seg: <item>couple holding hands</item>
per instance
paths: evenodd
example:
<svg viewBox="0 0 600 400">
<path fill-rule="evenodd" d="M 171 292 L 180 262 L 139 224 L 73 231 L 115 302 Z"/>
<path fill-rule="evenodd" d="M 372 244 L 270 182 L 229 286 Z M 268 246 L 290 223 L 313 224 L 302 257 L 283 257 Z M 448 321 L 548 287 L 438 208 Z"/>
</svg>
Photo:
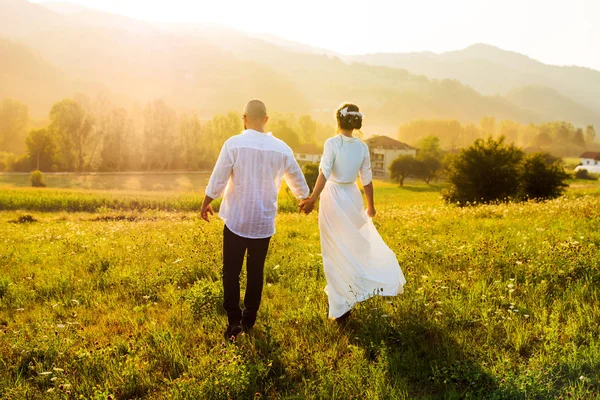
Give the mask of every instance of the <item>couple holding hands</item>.
<svg viewBox="0 0 600 400">
<path fill-rule="evenodd" d="M 325 142 L 318 180 L 311 196 L 303 174 L 289 146 L 264 130 L 269 117 L 265 105 L 261 100 L 252 100 L 246 104 L 243 114 L 244 132 L 228 139 L 223 146 L 207 186 L 200 216 L 207 221 L 213 213 L 211 201 L 223 196 L 219 216 L 224 222 L 223 253 L 223 269 L 224 305 L 229 321 L 224 337 L 231 339 L 254 326 L 261 301 L 264 277 L 264 265 L 270 241 L 275 232 L 278 194 L 283 178 L 299 201 L 299 211 L 309 214 L 320 196 L 319 218 L 320 240 L 329 306 L 329 317 L 343 324 L 347 320 L 354 305 L 375 295 L 394 296 L 402 292 L 406 282 L 395 255 L 378 233 L 371 219 L 375 214 L 369 147 L 352 133 L 362 127 L 363 115 L 355 104 L 344 104 L 336 112 L 338 134 Z M 240 275 L 246 253 L 247 282 L 243 311 L 240 307 Z M 361 193 L 356 183 L 359 177 L 367 199 L 367 208 L 365 212 Z"/>
</svg>

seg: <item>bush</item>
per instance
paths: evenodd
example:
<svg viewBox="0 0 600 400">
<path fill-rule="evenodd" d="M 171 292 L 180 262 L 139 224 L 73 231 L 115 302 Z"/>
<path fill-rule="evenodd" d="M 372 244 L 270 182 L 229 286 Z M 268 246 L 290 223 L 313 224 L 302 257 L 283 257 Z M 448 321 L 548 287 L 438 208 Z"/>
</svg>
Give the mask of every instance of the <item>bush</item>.
<svg viewBox="0 0 600 400">
<path fill-rule="evenodd" d="M 304 164 L 303 170 L 304 176 L 311 192 L 313 191 L 320 172 L 319 169 L 319 165 L 314 163 L 309 163 L 305 165 Z"/>
<path fill-rule="evenodd" d="M 463 150 L 455 157 L 451 161 L 448 172 L 449 188 L 443 192 L 443 197 L 446 202 L 464 205 L 471 203 L 488 203 L 507 200 L 517 195 L 519 188 L 520 163 L 523 158 L 523 152 L 512 144 L 506 146 L 504 136 L 497 140 L 491 137 L 486 140 L 479 139 L 471 146 Z"/>
<path fill-rule="evenodd" d="M 34 187 L 46 187 L 45 178 L 44 180 L 44 175 L 41 171 L 37 170 L 32 172 L 30 176 L 31 184 Z"/>
<path fill-rule="evenodd" d="M 595 176 L 591 175 L 587 169 L 580 169 L 575 172 L 574 176 L 576 179 L 589 180 L 597 180 L 597 178 Z"/>
<path fill-rule="evenodd" d="M 532 153 L 525 158 L 521 166 L 520 183 L 519 196 L 522 200 L 531 199 L 552 199 L 560 196 L 568 185 L 564 182 L 569 176 L 564 170 L 560 160 L 546 153 Z"/>
</svg>

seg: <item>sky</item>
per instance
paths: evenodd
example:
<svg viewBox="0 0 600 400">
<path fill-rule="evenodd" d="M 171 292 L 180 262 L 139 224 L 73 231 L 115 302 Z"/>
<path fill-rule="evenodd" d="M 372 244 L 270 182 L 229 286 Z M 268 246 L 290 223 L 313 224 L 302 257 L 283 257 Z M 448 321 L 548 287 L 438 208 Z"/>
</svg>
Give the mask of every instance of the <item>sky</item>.
<svg viewBox="0 0 600 400">
<path fill-rule="evenodd" d="M 274 34 L 282 38 L 347 54 L 432 51 L 437 53 L 461 49 L 476 43 L 484 43 L 524 54 L 548 64 L 584 66 L 600 70 L 600 0 L 370 0 L 366 1 L 310 0 L 295 1 L 283 0 L 175 0 L 163 1 L 147 0 L 71 0 L 72 3 L 154 22 L 198 22 L 222 24 L 247 32 Z"/>
</svg>

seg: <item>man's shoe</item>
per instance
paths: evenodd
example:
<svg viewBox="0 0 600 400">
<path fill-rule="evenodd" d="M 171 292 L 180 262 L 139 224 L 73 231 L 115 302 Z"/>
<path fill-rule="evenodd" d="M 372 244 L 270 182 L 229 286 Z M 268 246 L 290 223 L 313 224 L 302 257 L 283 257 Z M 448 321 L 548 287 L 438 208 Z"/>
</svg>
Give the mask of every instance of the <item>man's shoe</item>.
<svg viewBox="0 0 600 400">
<path fill-rule="evenodd" d="M 245 324 L 247 323 L 242 322 L 242 328 L 244 332 L 248 332 L 253 329 L 253 325 Z"/>
<path fill-rule="evenodd" d="M 229 325 L 226 330 L 224 335 L 225 339 L 226 339 L 230 341 L 234 341 L 236 338 L 242 331 L 243 330 L 241 325 Z"/>
</svg>

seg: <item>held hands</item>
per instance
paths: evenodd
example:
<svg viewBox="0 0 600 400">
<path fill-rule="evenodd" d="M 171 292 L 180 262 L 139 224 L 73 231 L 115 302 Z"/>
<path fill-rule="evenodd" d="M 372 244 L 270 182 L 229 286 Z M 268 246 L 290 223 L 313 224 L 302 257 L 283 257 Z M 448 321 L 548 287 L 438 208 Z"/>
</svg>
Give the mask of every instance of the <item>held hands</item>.
<svg viewBox="0 0 600 400">
<path fill-rule="evenodd" d="M 305 199 L 300 201 L 298 208 L 298 212 L 301 213 L 309 214 L 313 211 L 316 201 L 309 197 Z"/>
<path fill-rule="evenodd" d="M 212 215 L 210 216 L 214 215 L 214 213 L 211 205 L 209 204 L 205 205 L 203 205 L 201 211 L 201 218 L 207 222 L 209 222 L 209 219 L 208 214 Z"/>
</svg>

